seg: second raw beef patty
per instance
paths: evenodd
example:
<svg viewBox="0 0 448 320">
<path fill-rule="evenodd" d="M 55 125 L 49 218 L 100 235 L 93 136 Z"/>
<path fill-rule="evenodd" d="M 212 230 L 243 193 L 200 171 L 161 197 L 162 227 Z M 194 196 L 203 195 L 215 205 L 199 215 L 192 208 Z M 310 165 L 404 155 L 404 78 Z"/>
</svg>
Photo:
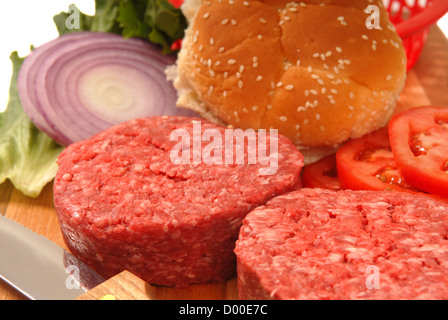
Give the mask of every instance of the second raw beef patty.
<svg viewBox="0 0 448 320">
<path fill-rule="evenodd" d="M 236 247 L 238 267 L 238 289 L 240 299 L 309 299 L 313 300 L 332 299 L 336 300 L 373 299 L 448 299 L 448 207 L 446 202 L 438 202 L 429 197 L 396 191 L 357 191 L 345 190 L 337 192 L 321 189 L 309 189 L 305 188 L 275 198 L 249 213 L 243 221 Z"/>
</svg>

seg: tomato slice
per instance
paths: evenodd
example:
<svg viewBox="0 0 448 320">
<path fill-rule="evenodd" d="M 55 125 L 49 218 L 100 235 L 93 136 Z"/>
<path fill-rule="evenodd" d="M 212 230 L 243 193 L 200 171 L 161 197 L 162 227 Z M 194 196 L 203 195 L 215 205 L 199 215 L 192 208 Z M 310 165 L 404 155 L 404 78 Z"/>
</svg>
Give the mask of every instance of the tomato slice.
<svg viewBox="0 0 448 320">
<path fill-rule="evenodd" d="M 398 169 L 390 147 L 388 132 L 388 128 L 385 127 L 360 138 L 351 140 L 341 147 L 336 154 L 336 158 L 337 170 L 340 183 L 343 189 L 362 190 L 391 190 L 418 193 L 418 190 L 410 185 L 403 177 Z"/>
<path fill-rule="evenodd" d="M 336 191 L 342 189 L 337 175 L 336 160 L 335 154 L 331 154 L 315 162 L 304 167 L 302 175 L 302 183 L 304 187 L 317 188 L 323 188 L 332 190 Z"/>
<path fill-rule="evenodd" d="M 389 132 L 391 147 L 396 162 L 402 174 L 410 184 L 419 189 L 432 194 L 448 197 L 448 108 L 444 107 L 430 106 L 425 106 L 404 111 L 394 116 L 389 123 Z"/>
</svg>

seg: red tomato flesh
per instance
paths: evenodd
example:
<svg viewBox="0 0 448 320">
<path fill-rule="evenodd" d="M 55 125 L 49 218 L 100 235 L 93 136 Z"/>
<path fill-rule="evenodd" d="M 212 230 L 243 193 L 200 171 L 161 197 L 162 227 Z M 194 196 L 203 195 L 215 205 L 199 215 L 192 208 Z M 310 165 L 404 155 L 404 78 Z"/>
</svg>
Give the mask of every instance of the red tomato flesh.
<svg viewBox="0 0 448 320">
<path fill-rule="evenodd" d="M 387 128 L 383 128 L 359 138 L 351 140 L 339 149 L 336 155 L 337 170 L 340 183 L 343 189 L 362 190 L 392 190 L 410 192 L 416 193 L 418 190 L 414 188 L 404 179 L 399 170 L 393 156 L 390 146 Z"/>
<path fill-rule="evenodd" d="M 302 175 L 302 183 L 304 187 L 317 188 L 323 188 L 336 191 L 342 189 L 337 175 L 336 161 L 335 154 L 332 154 L 304 167 Z"/>
<path fill-rule="evenodd" d="M 445 197 L 448 197 L 448 108 L 444 107 L 429 106 L 406 110 L 394 116 L 389 123 L 389 132 L 391 147 L 396 162 L 402 174 L 408 182 L 416 188 L 427 192 Z"/>
</svg>

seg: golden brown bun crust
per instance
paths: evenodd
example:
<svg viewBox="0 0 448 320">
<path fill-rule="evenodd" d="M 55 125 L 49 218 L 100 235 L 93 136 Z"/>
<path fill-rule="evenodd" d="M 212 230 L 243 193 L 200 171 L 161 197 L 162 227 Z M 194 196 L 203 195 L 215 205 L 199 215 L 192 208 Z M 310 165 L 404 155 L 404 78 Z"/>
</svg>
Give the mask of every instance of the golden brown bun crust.
<svg viewBox="0 0 448 320">
<path fill-rule="evenodd" d="M 361 136 L 386 124 L 394 109 L 396 99 L 403 88 L 406 75 L 406 57 L 401 41 L 390 22 L 381 0 L 311 0 L 298 3 L 279 0 L 250 1 L 246 0 L 219 0 L 208 1 L 190 0 L 184 5 L 189 11 L 190 22 L 177 63 L 177 69 L 172 77 L 179 94 L 178 105 L 193 109 L 210 120 L 240 128 L 276 128 L 300 147 L 313 149 L 332 148 L 352 138 Z M 372 3 L 380 8 L 380 30 L 368 29 L 365 24 L 369 14 L 364 11 Z M 198 8 L 194 17 L 189 2 L 194 2 Z"/>
</svg>

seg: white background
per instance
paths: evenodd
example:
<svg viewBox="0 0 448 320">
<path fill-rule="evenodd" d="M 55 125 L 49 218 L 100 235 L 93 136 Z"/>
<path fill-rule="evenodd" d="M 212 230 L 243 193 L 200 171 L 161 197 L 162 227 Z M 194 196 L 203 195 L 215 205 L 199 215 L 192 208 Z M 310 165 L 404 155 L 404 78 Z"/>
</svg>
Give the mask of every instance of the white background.
<svg viewBox="0 0 448 320">
<path fill-rule="evenodd" d="M 58 33 L 52 19 L 54 15 L 62 11 L 68 11 L 68 6 L 73 3 L 83 12 L 90 15 L 94 15 L 94 0 L 14 0 L 10 1 L 2 1 L 0 8 L 1 15 L 0 20 L 1 39 L 0 52 L 0 112 L 6 108 L 8 97 L 9 86 L 12 68 L 9 58 L 11 51 L 18 51 L 20 56 L 26 56 L 29 52 L 30 45 L 38 46 L 57 37 Z M 448 14 L 439 21 L 439 25 L 448 37 Z"/>
<path fill-rule="evenodd" d="M 70 4 L 74 3 L 83 12 L 90 15 L 94 15 L 94 0 L 11 0 L 9 1 L 1 1 L 0 8 L 1 15 L 0 20 L 1 43 L 0 46 L 0 111 L 4 110 L 7 104 L 9 87 L 12 70 L 12 65 L 9 59 L 11 52 L 18 51 L 21 58 L 29 54 L 31 44 L 36 47 L 57 37 L 58 33 L 55 25 L 53 21 L 53 16 L 63 11 L 67 12 Z"/>
</svg>

